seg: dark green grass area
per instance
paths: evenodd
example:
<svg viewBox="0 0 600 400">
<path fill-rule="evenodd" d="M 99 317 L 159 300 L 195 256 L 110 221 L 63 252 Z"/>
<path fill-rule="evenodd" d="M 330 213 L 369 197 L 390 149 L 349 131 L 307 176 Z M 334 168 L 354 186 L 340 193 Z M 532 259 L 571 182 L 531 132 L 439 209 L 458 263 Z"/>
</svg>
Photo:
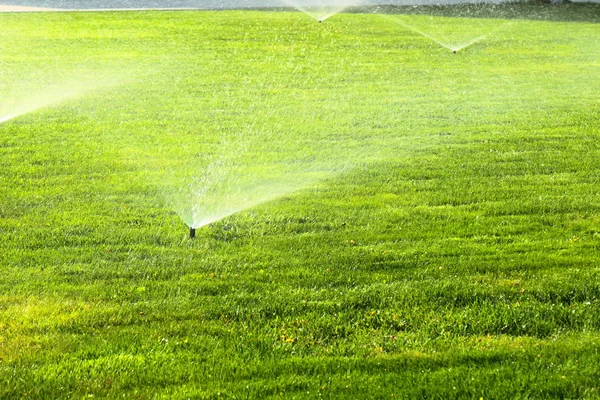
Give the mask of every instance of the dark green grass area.
<svg viewBox="0 0 600 400">
<path fill-rule="evenodd" d="M 231 12 L 133 12 L 0 15 L 2 45 L 0 94 L 11 101 L 47 96 L 48 87 L 95 85 L 81 96 L 25 114 L 0 125 L 0 397 L 7 398 L 434 398 L 600 398 L 600 227 L 599 32 L 597 23 L 471 19 L 403 15 L 403 21 L 451 44 L 488 36 L 456 54 L 394 21 L 395 16 L 342 14 L 320 24 L 301 13 Z M 241 159 L 257 172 L 295 162 L 344 165 L 342 172 L 202 228 L 193 241 L 165 196 L 177 181 L 195 176 L 219 157 Z"/>
</svg>

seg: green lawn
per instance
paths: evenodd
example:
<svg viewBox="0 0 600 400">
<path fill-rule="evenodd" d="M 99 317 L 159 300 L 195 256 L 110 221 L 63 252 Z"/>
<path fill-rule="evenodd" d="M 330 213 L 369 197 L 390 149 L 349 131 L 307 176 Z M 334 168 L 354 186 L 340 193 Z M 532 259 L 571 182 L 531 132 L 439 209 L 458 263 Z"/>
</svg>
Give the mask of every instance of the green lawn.
<svg viewBox="0 0 600 400">
<path fill-rule="evenodd" d="M 506 14 L 461 18 L 438 9 L 435 15 L 339 14 L 320 24 L 302 13 L 254 11 L 0 14 L 0 117 L 21 114 L 0 125 L 0 398 L 380 398 L 600 398 L 600 7 L 572 5 Z M 188 238 L 191 210 L 198 203 L 207 205 L 206 215 L 246 208 L 198 229 L 195 241 Z M 482 38 L 455 54 L 435 41 L 451 46 Z"/>
</svg>

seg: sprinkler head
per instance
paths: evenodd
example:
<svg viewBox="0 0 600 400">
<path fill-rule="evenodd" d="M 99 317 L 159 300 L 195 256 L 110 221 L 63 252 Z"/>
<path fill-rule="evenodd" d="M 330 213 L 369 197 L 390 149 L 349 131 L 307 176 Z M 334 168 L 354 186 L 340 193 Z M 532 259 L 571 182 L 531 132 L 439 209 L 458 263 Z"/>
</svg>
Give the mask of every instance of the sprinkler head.
<svg viewBox="0 0 600 400">
<path fill-rule="evenodd" d="M 194 239 L 195 238 L 196 230 L 195 228 L 190 227 L 190 239 Z"/>
<path fill-rule="evenodd" d="M 322 23 L 322 20 L 317 21 L 320 23 Z"/>
<path fill-rule="evenodd" d="M 454 50 L 453 53 L 456 54 L 457 54 L 457 50 Z"/>
</svg>

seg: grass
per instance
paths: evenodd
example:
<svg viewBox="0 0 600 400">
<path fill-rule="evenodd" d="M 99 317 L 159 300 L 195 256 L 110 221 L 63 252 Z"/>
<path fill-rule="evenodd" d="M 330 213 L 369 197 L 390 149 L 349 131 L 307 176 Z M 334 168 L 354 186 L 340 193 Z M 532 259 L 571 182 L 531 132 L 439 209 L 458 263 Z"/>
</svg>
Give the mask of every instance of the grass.
<svg viewBox="0 0 600 400">
<path fill-rule="evenodd" d="M 394 16 L 344 14 L 319 24 L 299 13 L 231 12 L 157 12 L 2 14 L 1 94 L 13 103 L 42 96 L 64 86 L 77 88 L 78 97 L 20 116 L 0 126 L 0 398 L 317 398 L 600 398 L 600 267 L 599 138 L 598 21 L 496 21 L 500 30 L 456 54 L 393 21 Z M 232 156 L 252 175 L 291 162 L 324 165 L 328 178 L 199 229 L 196 241 L 187 240 L 187 228 L 165 198 L 181 179 L 193 178 L 214 161 Z M 406 16 L 408 22 L 453 41 L 453 33 L 483 35 L 495 22 L 442 17 L 432 26 L 428 18 Z"/>
</svg>

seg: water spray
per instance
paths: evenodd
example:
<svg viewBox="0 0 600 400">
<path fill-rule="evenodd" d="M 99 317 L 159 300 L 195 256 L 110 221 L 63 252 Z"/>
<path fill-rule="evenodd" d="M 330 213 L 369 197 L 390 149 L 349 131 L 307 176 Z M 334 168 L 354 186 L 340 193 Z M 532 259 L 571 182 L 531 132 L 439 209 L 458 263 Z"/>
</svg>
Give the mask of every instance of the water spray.
<svg viewBox="0 0 600 400">
<path fill-rule="evenodd" d="M 192 227 L 190 227 L 190 239 L 194 239 L 196 234 L 196 229 Z"/>
</svg>

